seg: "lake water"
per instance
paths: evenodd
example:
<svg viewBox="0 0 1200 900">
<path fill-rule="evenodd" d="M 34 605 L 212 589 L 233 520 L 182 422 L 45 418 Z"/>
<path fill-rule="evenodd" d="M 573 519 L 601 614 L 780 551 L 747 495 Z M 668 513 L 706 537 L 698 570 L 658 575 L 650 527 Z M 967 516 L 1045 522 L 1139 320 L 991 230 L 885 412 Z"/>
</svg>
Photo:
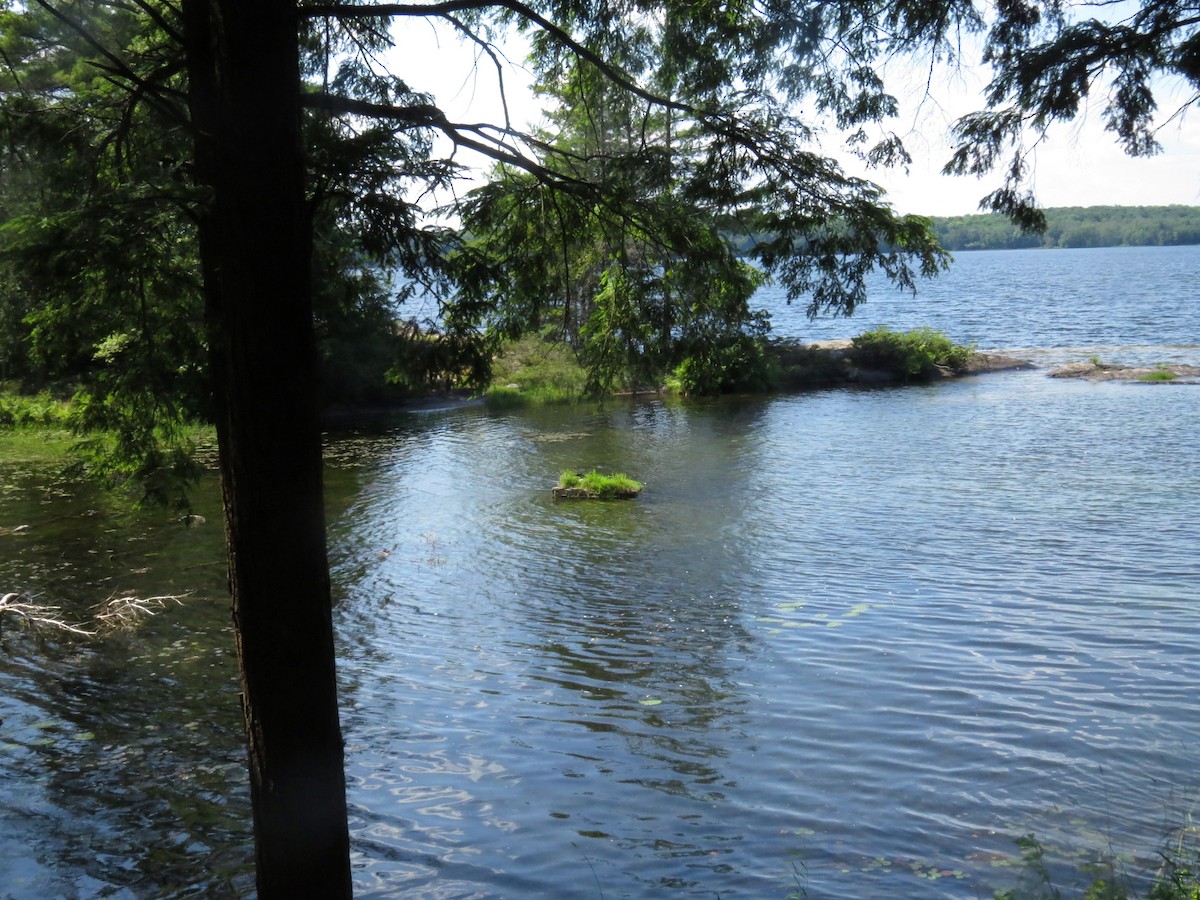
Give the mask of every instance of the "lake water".
<svg viewBox="0 0 1200 900">
<path fill-rule="evenodd" d="M 467 408 L 399 417 L 390 427 L 331 440 L 328 487 L 356 894 L 361 897 L 502 898 L 788 897 L 984 897 L 1018 882 L 1019 836 L 1036 833 L 1065 895 L 1087 881 L 1086 864 L 1111 853 L 1138 885 L 1197 804 L 1200 721 L 1200 387 L 1049 380 L 1044 369 L 917 386 L 685 404 L 659 400 L 498 414 Z M 209 524 L 191 530 L 16 463 L 1 463 L 0 526 L 31 526 L 0 538 L 0 589 L 29 591 L 75 615 L 115 592 L 192 593 L 131 632 L 71 640 L 4 630 L 0 658 L 0 897 L 226 897 L 253 893 L 247 797 L 215 490 L 197 498 Z M 812 339 L 849 336 L 875 324 L 937 326 L 957 339 L 1049 360 L 1200 361 L 1200 247 L 961 254 L 954 270 L 915 298 L 881 292 L 853 319 L 810 323 L 788 307 L 776 310 L 777 331 Z M 638 501 L 608 504 L 554 503 L 548 489 L 563 467 L 623 469 L 647 484 Z"/>
</svg>

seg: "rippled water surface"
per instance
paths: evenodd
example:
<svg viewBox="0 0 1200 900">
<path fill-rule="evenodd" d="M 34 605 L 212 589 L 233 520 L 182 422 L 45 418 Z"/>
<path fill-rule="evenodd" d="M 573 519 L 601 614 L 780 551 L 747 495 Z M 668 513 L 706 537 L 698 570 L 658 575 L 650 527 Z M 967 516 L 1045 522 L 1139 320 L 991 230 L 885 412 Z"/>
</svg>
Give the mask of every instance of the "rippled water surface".
<svg viewBox="0 0 1200 900">
<path fill-rule="evenodd" d="M 1200 707 L 1200 387 L 1057 381 L 1035 369 L 933 385 L 688 404 L 658 401 L 500 415 L 467 408 L 406 417 L 379 431 L 333 441 L 328 485 L 356 890 L 360 897 L 783 897 L 802 886 L 811 897 L 979 897 L 1015 883 L 1016 837 L 1035 832 L 1068 896 L 1085 862 L 1113 851 L 1137 880 L 1196 803 Z M 219 526 L 182 529 L 160 516 L 123 511 L 104 498 L 33 472 L 8 478 L 0 525 L 32 527 L 0 538 L 0 587 L 38 592 L 76 611 L 112 591 L 194 592 L 132 633 L 66 642 L 5 630 L 0 668 L 0 741 L 9 775 L 0 784 L 0 896 L 236 896 L 253 890 L 232 647 L 221 584 Z M 936 300 L 982 322 L 957 327 L 874 298 L 850 333 L 881 320 L 900 328 L 928 321 L 980 346 L 1052 348 L 1061 356 L 1195 354 L 1197 247 L 1158 252 L 1123 304 L 1067 291 L 1085 275 L 1040 277 L 1057 313 L 1022 331 L 1016 298 L 994 296 L 1002 254 L 963 254 L 987 272 Z M 548 489 L 563 467 L 623 469 L 647 484 L 636 502 L 555 503 Z M 1060 255 L 1011 252 L 1010 282 L 1039 283 L 1027 267 L 1058 262 Z M 790 324 L 783 309 L 781 329 L 821 338 L 843 323 Z M 1082 256 L 1089 277 L 1110 264 L 1108 251 Z"/>
</svg>

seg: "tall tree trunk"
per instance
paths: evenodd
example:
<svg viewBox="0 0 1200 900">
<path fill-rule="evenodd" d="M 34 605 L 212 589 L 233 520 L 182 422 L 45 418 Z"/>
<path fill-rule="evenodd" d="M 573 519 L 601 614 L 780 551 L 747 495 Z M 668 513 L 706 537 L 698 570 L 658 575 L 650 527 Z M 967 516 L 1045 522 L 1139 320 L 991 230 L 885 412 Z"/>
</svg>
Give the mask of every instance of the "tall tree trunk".
<svg viewBox="0 0 1200 900">
<path fill-rule="evenodd" d="M 311 222 L 305 205 L 297 28 L 294 0 L 185 0 L 190 99 L 196 136 L 197 181 L 209 191 L 200 228 L 230 574 L 248 744 L 259 894 L 263 897 L 350 897 L 350 883 L 343 747 L 339 726 L 323 499 L 321 441 L 316 404 L 316 355 L 312 315 Z"/>
</svg>

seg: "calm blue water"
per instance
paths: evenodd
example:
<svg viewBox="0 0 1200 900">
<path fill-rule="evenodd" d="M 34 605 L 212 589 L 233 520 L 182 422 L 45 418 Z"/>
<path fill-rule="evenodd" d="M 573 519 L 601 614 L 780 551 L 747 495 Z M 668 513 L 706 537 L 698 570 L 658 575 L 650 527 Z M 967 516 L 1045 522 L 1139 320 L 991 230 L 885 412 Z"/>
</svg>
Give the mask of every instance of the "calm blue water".
<svg viewBox="0 0 1200 900">
<path fill-rule="evenodd" d="M 927 325 L 944 331 L 962 343 L 975 342 L 981 350 L 1017 350 L 1047 365 L 1067 358 L 1086 359 L 1093 353 L 1129 361 L 1195 361 L 1200 341 L 1200 249 L 1191 247 L 1176 247 L 959 252 L 951 269 L 934 280 L 920 283 L 918 296 L 895 290 L 879 279 L 868 303 L 851 318 L 826 318 L 809 323 L 801 306 L 788 307 L 780 289 L 769 286 L 762 291 L 763 305 L 772 310 L 776 333 L 814 340 L 851 337 L 879 323 L 900 330 Z"/>
<path fill-rule="evenodd" d="M 389 429 L 333 441 L 328 482 L 356 888 L 359 897 L 502 898 L 784 897 L 802 887 L 810 897 L 985 897 L 1018 881 L 1016 838 L 1034 832 L 1066 897 L 1087 880 L 1080 867 L 1111 852 L 1138 885 L 1196 804 L 1200 735 L 1200 387 L 1059 381 L 1036 369 L 932 385 L 687 404 L 659 401 L 493 415 L 474 408 L 406 416 Z M 0 585 L 39 592 L 74 608 L 118 588 L 195 592 L 132 634 L 80 642 L 40 640 L 6 630 L 0 660 L 0 742 L 15 776 L 0 782 L 0 896 L 234 896 L 252 891 L 231 637 L 220 583 L 220 528 L 181 531 L 66 484 L 49 493 L 36 474 L 7 479 L 0 525 L 27 519 L 37 527 L 0 538 Z M 1045 348 L 1038 359 L 1196 360 L 1200 247 L 960 254 L 957 269 L 920 298 L 874 297 L 856 320 L 811 323 L 778 309 L 777 330 L 814 339 L 852 335 L 873 324 L 930 324 L 987 348 Z M 565 466 L 623 469 L 647 484 L 638 501 L 598 505 L 552 502 L 548 488 Z"/>
</svg>

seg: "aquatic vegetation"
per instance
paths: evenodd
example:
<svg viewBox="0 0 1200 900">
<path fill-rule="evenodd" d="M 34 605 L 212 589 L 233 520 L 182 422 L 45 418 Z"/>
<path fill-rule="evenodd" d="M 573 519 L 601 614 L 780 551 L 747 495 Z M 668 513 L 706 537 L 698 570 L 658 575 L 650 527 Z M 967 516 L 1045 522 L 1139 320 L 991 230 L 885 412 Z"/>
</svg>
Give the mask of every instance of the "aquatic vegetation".
<svg viewBox="0 0 1200 900">
<path fill-rule="evenodd" d="M 1134 900 L 1140 896 L 1148 900 L 1200 900 L 1200 845 L 1196 826 L 1190 824 L 1178 829 L 1170 844 L 1158 852 L 1161 862 L 1148 889 L 1144 894 L 1136 892 L 1122 860 L 1110 852 L 1086 867 L 1090 881 L 1083 896 L 1084 900 Z M 1019 883 L 1014 887 L 994 893 L 995 900 L 1057 900 L 1064 895 L 1055 884 L 1046 860 L 1047 849 L 1033 834 L 1016 839 L 1021 854 Z"/>
<path fill-rule="evenodd" d="M 622 473 L 607 475 L 594 470 L 583 475 L 573 470 L 565 470 L 560 476 L 559 482 L 553 491 L 556 497 L 609 500 L 635 497 L 643 488 L 642 484 Z"/>
</svg>

